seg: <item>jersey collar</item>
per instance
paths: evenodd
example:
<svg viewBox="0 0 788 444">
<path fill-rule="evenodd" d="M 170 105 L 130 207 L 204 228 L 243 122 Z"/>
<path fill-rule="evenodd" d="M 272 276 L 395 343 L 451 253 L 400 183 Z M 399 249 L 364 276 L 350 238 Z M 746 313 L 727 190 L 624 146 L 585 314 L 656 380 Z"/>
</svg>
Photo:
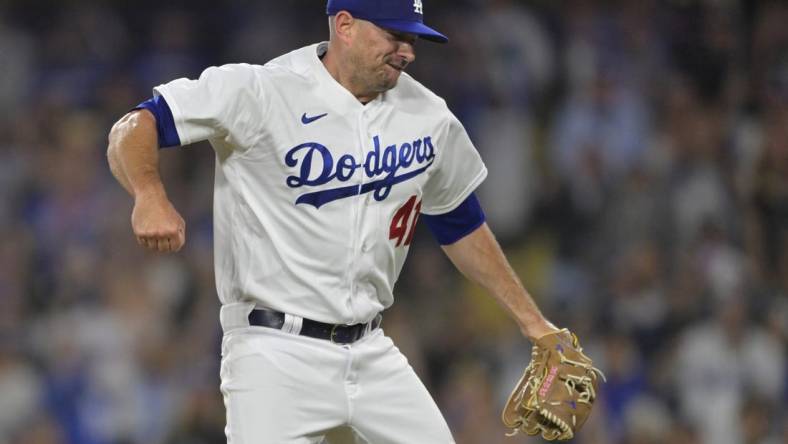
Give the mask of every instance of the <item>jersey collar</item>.
<svg viewBox="0 0 788 444">
<path fill-rule="evenodd" d="M 310 46 L 306 54 L 309 66 L 320 84 L 327 101 L 330 103 L 342 104 L 347 109 L 356 109 L 360 110 L 375 107 L 380 103 L 385 100 L 386 93 L 381 93 L 374 99 L 366 104 L 361 103 L 355 96 L 335 79 L 330 74 L 320 59 L 326 52 L 328 48 L 328 42 L 322 42 Z"/>
</svg>

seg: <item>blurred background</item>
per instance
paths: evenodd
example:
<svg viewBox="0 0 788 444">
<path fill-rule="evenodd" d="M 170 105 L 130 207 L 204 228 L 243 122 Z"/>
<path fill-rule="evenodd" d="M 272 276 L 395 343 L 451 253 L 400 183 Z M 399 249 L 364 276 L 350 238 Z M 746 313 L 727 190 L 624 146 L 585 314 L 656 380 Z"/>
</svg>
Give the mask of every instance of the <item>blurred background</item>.
<svg viewBox="0 0 788 444">
<path fill-rule="evenodd" d="M 443 97 L 466 126 L 491 173 L 478 192 L 488 218 L 522 280 L 551 320 L 576 331 L 607 378 L 593 416 L 575 443 L 634 444 L 788 444 L 788 120 L 788 3 L 775 1 L 693 0 L 583 1 L 435 0 L 425 2 L 426 21 L 452 38 L 446 47 L 420 41 L 411 74 Z M 223 442 L 224 413 L 218 378 L 220 328 L 213 276 L 211 226 L 214 155 L 208 144 L 163 151 L 163 175 L 171 197 L 187 222 L 187 246 L 174 256 L 149 255 L 136 245 L 130 228 L 131 200 L 111 176 L 104 157 L 109 127 L 130 108 L 151 96 L 151 87 L 178 77 L 195 77 L 207 66 L 235 62 L 262 63 L 287 51 L 328 38 L 323 0 L 204 2 L 4 1 L 0 5 L 0 444 L 211 444 Z M 529 357 L 530 347 L 498 305 L 455 272 L 429 234 L 421 226 L 383 324 L 433 393 L 460 444 L 539 443 L 538 438 L 506 438 L 498 415 Z"/>
</svg>

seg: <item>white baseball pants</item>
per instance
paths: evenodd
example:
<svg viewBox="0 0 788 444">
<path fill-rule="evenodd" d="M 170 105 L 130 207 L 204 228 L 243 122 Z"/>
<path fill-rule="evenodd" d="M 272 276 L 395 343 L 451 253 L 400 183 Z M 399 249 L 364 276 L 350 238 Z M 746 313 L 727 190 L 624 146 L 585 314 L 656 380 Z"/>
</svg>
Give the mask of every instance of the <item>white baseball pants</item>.
<svg viewBox="0 0 788 444">
<path fill-rule="evenodd" d="M 221 389 L 227 411 L 226 435 L 229 444 L 299 444 L 329 442 L 333 444 L 446 444 L 454 442 L 445 420 L 428 392 L 402 354 L 380 327 L 351 345 L 337 345 L 323 339 L 315 339 L 265 327 L 250 326 L 227 329 L 222 342 Z"/>
</svg>

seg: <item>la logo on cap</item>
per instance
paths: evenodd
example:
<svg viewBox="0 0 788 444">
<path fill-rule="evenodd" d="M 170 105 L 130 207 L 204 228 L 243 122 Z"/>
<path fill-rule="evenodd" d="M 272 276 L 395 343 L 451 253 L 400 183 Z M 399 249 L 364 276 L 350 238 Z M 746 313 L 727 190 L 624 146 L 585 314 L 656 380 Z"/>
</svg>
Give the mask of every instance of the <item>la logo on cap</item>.
<svg viewBox="0 0 788 444">
<path fill-rule="evenodd" d="M 414 10 L 415 12 L 423 15 L 423 5 L 422 0 L 414 0 Z"/>
</svg>

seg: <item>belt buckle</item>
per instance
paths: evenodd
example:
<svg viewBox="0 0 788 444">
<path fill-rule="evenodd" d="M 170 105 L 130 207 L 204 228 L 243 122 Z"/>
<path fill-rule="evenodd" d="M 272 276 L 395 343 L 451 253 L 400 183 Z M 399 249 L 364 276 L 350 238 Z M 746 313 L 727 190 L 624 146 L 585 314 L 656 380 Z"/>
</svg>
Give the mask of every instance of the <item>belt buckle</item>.
<svg viewBox="0 0 788 444">
<path fill-rule="evenodd" d="M 339 326 L 339 324 L 334 324 L 331 329 L 329 338 L 330 342 L 335 344 L 342 345 L 342 344 L 335 341 L 336 335 L 336 331 Z"/>
</svg>

